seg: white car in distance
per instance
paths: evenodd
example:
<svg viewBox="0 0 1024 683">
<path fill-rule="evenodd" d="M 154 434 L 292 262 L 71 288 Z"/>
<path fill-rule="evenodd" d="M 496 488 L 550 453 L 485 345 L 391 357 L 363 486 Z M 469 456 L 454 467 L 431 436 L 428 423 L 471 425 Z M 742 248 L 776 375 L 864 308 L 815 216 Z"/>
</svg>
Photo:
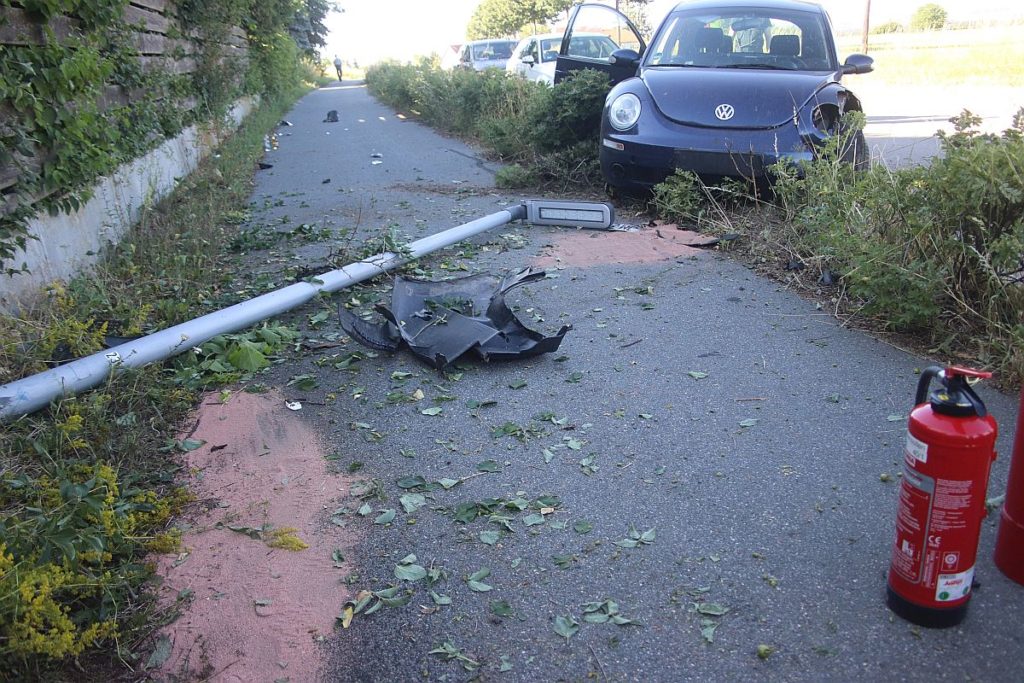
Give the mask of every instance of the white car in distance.
<svg viewBox="0 0 1024 683">
<path fill-rule="evenodd" d="M 551 86 L 554 80 L 556 62 L 563 37 L 562 33 L 529 36 L 521 40 L 514 49 L 511 57 L 506 64 L 506 71 L 524 78 L 529 81 L 539 82 Z M 571 38 L 570 52 L 578 56 L 585 56 L 597 59 L 605 59 L 618 49 L 618 45 L 607 35 L 602 34 L 576 33 Z"/>
</svg>

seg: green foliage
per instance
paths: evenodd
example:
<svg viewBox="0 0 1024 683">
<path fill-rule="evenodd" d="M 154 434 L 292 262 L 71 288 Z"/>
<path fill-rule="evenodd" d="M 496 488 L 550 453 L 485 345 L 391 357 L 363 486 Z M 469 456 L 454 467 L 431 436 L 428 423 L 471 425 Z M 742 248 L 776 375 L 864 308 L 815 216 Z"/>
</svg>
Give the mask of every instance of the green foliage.
<svg viewBox="0 0 1024 683">
<path fill-rule="evenodd" d="M 146 585 L 151 576 L 147 553 L 177 551 L 179 534 L 167 524 L 190 496 L 173 483 L 174 463 L 160 452 L 184 448 L 176 439 L 182 419 L 198 398 L 192 387 L 208 386 L 217 367 L 200 368 L 206 357 L 182 358 L 184 367 L 192 363 L 194 377 L 182 381 L 181 367 L 171 364 L 121 372 L 105 386 L 75 398 L 59 400 L 48 411 L 27 416 L 0 431 L 0 680 L 93 680 L 101 677 L 90 665 L 109 671 L 110 661 L 138 665 L 145 660 L 141 649 L 157 618 Z M 220 149 L 219 158 L 210 158 L 161 205 L 147 210 L 141 223 L 88 275 L 51 289 L 49 299 L 20 319 L 0 316 L 0 381 L 9 382 L 60 360 L 99 349 L 106 331 L 126 336 L 151 331 L 237 301 L 237 285 L 225 294 L 231 264 L 210 245 L 228 244 L 249 198 L 252 167 L 262 152 L 262 137 L 279 119 L 290 102 L 267 102 Z M 271 325 L 218 340 L 231 367 L 225 376 L 255 371 L 273 350 L 281 350 L 292 336 L 287 329 Z M 293 550 L 301 541 L 286 533 L 275 540 Z M 86 670 L 60 671 L 61 667 L 77 657 Z"/>
<path fill-rule="evenodd" d="M 653 201 L 657 215 L 669 221 L 681 224 L 697 222 L 701 213 L 703 202 L 703 195 L 700 189 L 700 181 L 694 172 L 677 169 L 674 174 L 661 183 L 655 186 L 653 192 Z"/>
<path fill-rule="evenodd" d="M 871 34 L 888 34 L 903 32 L 903 26 L 898 22 L 894 21 L 890 21 L 875 26 L 871 28 Z"/>
<path fill-rule="evenodd" d="M 939 5 L 934 3 L 928 3 L 917 8 L 911 18 L 909 26 L 912 31 L 918 31 L 939 30 L 943 28 L 946 22 L 947 17 L 947 13 L 945 9 Z"/>
<path fill-rule="evenodd" d="M 481 73 L 462 71 L 443 71 L 431 62 L 424 61 L 416 65 L 378 64 L 367 71 L 368 86 L 377 97 L 397 108 L 420 115 L 427 122 L 444 130 L 476 139 L 502 159 L 518 163 L 522 170 L 506 172 L 503 182 L 524 183 L 531 177 L 533 186 L 584 187 L 600 184 L 597 155 L 601 113 L 609 85 L 606 75 L 590 70 L 579 71 L 552 88 L 513 77 L 503 72 L 491 70 Z"/>
<path fill-rule="evenodd" d="M 467 39 L 473 40 L 517 35 L 521 28 L 528 26 L 535 32 L 538 25 L 545 25 L 574 4 L 574 0 L 483 0 L 474 12 L 467 27 Z"/>
<path fill-rule="evenodd" d="M 220 335 L 178 358 L 177 365 L 176 381 L 191 388 L 208 387 L 235 381 L 244 376 L 248 376 L 269 366 L 271 357 L 285 349 L 297 336 L 296 331 L 281 325 L 264 324 L 258 328 L 244 333 Z"/>
<path fill-rule="evenodd" d="M 536 180 L 531 170 L 518 164 L 511 164 L 498 170 L 495 177 L 495 185 L 500 188 L 515 189 L 528 188 L 534 185 Z"/>
<path fill-rule="evenodd" d="M 22 270 L 12 260 L 30 237 L 26 223 L 39 212 L 71 212 L 89 199 L 93 182 L 122 164 L 141 155 L 197 121 L 218 121 L 243 91 L 279 98 L 302 82 L 301 55 L 290 31 L 300 14 L 304 44 L 312 50 L 323 43 L 326 4 L 321 0 L 308 0 L 297 4 L 291 0 L 182 0 L 177 9 L 182 29 L 191 36 L 191 54 L 198 64 L 193 74 L 177 74 L 156 70 L 143 70 L 136 51 L 134 29 L 121 18 L 127 0 L 27 0 L 22 4 L 30 16 L 43 20 L 70 14 L 80 19 L 81 32 L 40 45 L 4 46 L 0 67 L 0 97 L 15 113 L 0 125 L 0 168 L 13 166 L 19 170 L 19 181 L 5 197 L 12 206 L 0 218 L 0 263 L 9 275 Z M 233 26 L 244 26 L 249 34 L 249 68 L 221 47 Z M 130 104 L 103 104 L 107 85 L 116 85 L 133 94 Z M 199 103 L 191 109 L 182 105 L 193 98 Z"/>
<path fill-rule="evenodd" d="M 778 168 L 777 197 L 790 216 L 794 230 L 787 240 L 788 248 L 806 261 L 813 261 L 840 274 L 846 291 L 857 310 L 893 330 L 918 333 L 943 346 L 959 344 L 984 363 L 1001 369 L 1008 378 L 1024 377 L 1024 326 L 1021 322 L 1024 299 L 1024 112 L 1018 115 L 1016 126 L 996 136 L 977 133 L 978 118 L 966 112 L 954 119 L 956 133 L 942 136 L 943 154 L 928 166 L 891 170 L 880 166 L 857 174 L 834 153 L 802 168 L 802 175 L 789 168 Z"/>
</svg>

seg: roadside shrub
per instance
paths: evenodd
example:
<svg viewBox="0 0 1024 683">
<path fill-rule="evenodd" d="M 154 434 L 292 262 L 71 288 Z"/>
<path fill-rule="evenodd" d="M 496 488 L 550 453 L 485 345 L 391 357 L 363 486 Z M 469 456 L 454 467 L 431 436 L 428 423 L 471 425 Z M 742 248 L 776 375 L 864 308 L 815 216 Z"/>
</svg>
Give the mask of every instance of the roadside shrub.
<svg viewBox="0 0 1024 683">
<path fill-rule="evenodd" d="M 525 170 L 508 172 L 501 182 L 523 183 L 532 178 L 532 185 L 569 187 L 574 186 L 592 186 L 600 182 L 597 148 L 602 108 L 609 87 L 606 75 L 590 70 L 579 72 L 553 88 L 512 77 L 501 71 L 491 70 L 480 73 L 460 70 L 442 71 L 432 63 L 423 62 L 413 65 L 379 64 L 367 69 L 367 83 L 372 93 L 392 106 L 418 114 L 427 122 L 443 130 L 475 139 L 502 160 L 519 163 Z"/>
<path fill-rule="evenodd" d="M 941 136 L 943 154 L 928 166 L 891 170 L 879 165 L 866 173 L 855 173 L 833 155 L 802 167 L 802 176 L 791 169 L 779 168 L 776 192 L 780 206 L 792 224 L 788 244 L 792 252 L 841 274 L 847 296 L 855 308 L 892 330 L 914 332 L 937 343 L 971 348 L 969 353 L 1013 378 L 1024 378 L 1024 328 L 1021 318 L 1024 307 L 1024 111 L 1016 117 L 1014 127 L 998 135 L 979 134 L 976 127 L 980 120 L 966 111 L 954 119 L 955 133 Z"/>
<path fill-rule="evenodd" d="M 946 22 L 947 16 L 946 10 L 940 5 L 933 3 L 928 3 L 917 8 L 911 18 L 910 23 L 911 30 L 918 31 L 938 30 L 942 29 Z"/>
<path fill-rule="evenodd" d="M 702 205 L 702 194 L 699 188 L 700 180 L 694 172 L 677 169 L 674 174 L 654 187 L 652 198 L 656 213 L 660 217 L 671 222 L 680 223 L 696 222 L 699 218 Z"/>
<path fill-rule="evenodd" d="M 220 378 L 254 371 L 269 363 L 265 355 L 283 349 L 293 336 L 280 326 L 266 325 L 209 342 L 168 367 L 158 364 L 120 371 L 101 388 L 56 401 L 47 409 L 6 424 L 0 431 L 0 680 L 98 680 L 111 669 L 143 664 L 145 643 L 155 623 L 168 615 L 155 613 L 148 583 L 152 573 L 147 553 L 177 551 L 181 536 L 167 524 L 191 496 L 173 483 L 177 464 L 167 454 L 196 447 L 176 439 L 182 420 L 199 395 L 194 391 Z M 61 286 L 51 286 L 47 299 L 16 317 L 0 316 L 0 380 L 8 382 L 103 347 L 106 335 L 138 335 L 235 302 L 242 293 L 227 285 L 240 277 L 253 286 L 214 245 L 229 245 L 249 199 L 253 166 L 262 153 L 262 137 L 280 118 L 291 102 L 266 100 L 258 111 L 159 206 L 147 209 L 140 223 L 89 272 Z M 299 539 L 281 538 L 293 546 Z"/>
<path fill-rule="evenodd" d="M 570 77 L 552 88 L 549 98 L 538 98 L 531 107 L 529 117 L 532 130 L 531 142 L 536 152 L 545 153 L 582 142 L 593 142 L 596 155 L 604 101 L 609 89 L 609 82 L 606 74 L 588 69 L 573 73 Z"/>
<path fill-rule="evenodd" d="M 502 188 L 515 189 L 526 188 L 532 186 L 536 180 L 533 173 L 529 169 L 524 167 L 519 164 L 512 164 L 499 169 L 496 174 L 495 181 L 496 186 Z"/>
<path fill-rule="evenodd" d="M 890 34 L 904 31 L 902 26 L 899 22 L 891 21 L 874 26 L 871 30 L 871 34 Z"/>
</svg>

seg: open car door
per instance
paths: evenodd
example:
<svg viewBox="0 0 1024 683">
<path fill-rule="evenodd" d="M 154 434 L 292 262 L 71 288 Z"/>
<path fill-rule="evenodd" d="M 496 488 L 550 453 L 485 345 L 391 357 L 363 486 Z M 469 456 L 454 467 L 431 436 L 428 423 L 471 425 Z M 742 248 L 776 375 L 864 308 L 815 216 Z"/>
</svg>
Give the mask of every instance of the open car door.
<svg viewBox="0 0 1024 683">
<path fill-rule="evenodd" d="M 638 29 L 625 15 L 610 6 L 585 3 L 574 6 L 565 30 L 556 64 L 554 79 L 556 84 L 565 79 L 571 72 L 583 69 L 594 69 L 608 74 L 613 84 L 635 75 L 637 63 L 612 63 L 608 60 L 612 52 L 625 49 L 636 51 L 637 56 L 644 54 L 646 44 Z"/>
</svg>

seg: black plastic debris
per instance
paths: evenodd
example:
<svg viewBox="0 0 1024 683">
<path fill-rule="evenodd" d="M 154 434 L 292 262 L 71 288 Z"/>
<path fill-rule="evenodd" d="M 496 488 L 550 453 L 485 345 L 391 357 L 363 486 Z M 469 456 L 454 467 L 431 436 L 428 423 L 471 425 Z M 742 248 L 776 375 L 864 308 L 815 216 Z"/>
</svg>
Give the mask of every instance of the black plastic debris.
<svg viewBox="0 0 1024 683">
<path fill-rule="evenodd" d="M 824 269 L 818 279 L 818 283 L 825 286 L 831 286 L 835 284 L 838 279 L 838 277 L 834 272 L 829 269 Z"/>
<path fill-rule="evenodd" d="M 282 118 L 279 125 L 289 127 L 293 126 L 294 124 L 287 120 L 283 119 Z"/>
<path fill-rule="evenodd" d="M 260 170 L 266 170 L 272 168 L 273 168 L 273 164 L 266 163 L 264 162 L 260 162 L 259 161 L 258 166 Z"/>
<path fill-rule="evenodd" d="M 326 115 L 324 122 L 334 123 L 339 122 L 339 116 L 337 110 L 329 110 Z"/>
<path fill-rule="evenodd" d="M 526 327 L 517 319 L 505 302 L 505 294 L 515 287 L 545 278 L 545 272 L 527 268 L 503 278 L 487 273 L 452 280 L 434 281 L 397 277 L 393 288 L 391 308 L 378 304 L 376 310 L 385 318 L 385 322 L 376 324 L 365 321 L 343 307 L 339 307 L 341 326 L 353 339 L 370 348 L 393 353 L 404 345 L 423 361 L 440 370 L 471 350 L 484 360 L 505 360 L 532 356 L 555 351 L 571 326 L 563 326 L 554 336 L 547 336 Z"/>
<path fill-rule="evenodd" d="M 796 271 L 803 270 L 807 267 L 805 263 L 798 259 L 792 259 L 788 261 L 785 267 L 785 270 L 790 271 Z"/>
</svg>

